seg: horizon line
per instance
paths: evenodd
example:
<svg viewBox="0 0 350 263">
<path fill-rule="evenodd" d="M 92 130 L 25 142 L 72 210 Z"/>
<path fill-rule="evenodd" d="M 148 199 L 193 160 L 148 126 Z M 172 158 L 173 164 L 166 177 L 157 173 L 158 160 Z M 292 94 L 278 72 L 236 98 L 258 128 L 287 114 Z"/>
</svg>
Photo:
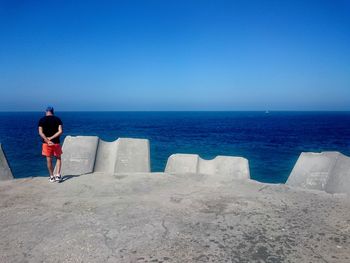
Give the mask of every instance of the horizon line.
<svg viewBox="0 0 350 263">
<path fill-rule="evenodd" d="M 285 110 L 281 109 L 283 110 L 59 110 L 54 112 L 262 112 L 266 113 L 277 112 L 350 112 L 350 110 L 296 110 Z M 20 113 L 29 112 L 27 113 L 34 112 L 45 112 L 44 110 L 40 111 L 41 110 L 27 110 L 23 111 L 19 110 L 14 110 L 4 111 L 0 110 L 0 113 Z"/>
</svg>

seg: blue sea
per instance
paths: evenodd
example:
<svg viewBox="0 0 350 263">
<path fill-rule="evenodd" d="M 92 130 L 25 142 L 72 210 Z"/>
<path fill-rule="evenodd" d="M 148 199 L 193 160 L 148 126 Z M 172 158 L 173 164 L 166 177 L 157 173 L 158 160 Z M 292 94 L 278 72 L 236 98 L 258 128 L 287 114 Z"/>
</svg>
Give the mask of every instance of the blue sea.
<svg viewBox="0 0 350 263">
<path fill-rule="evenodd" d="M 62 143 L 65 135 L 95 135 L 106 141 L 112 141 L 119 137 L 144 138 L 149 139 L 151 144 L 151 163 L 152 171 L 164 171 L 167 159 L 172 153 L 193 153 L 198 154 L 205 159 L 211 159 L 218 155 L 242 156 L 248 159 L 252 178 L 261 182 L 284 183 L 287 179 L 300 153 L 304 151 L 339 151 L 350 156 L 350 112 L 200 112 L 59 112 L 55 113 L 63 120 L 64 133 Z M 39 118 L 43 116 L 44 112 L 0 112 L 0 140 L 15 177 L 19 178 L 33 176 L 47 176 L 45 160 L 41 155 L 41 141 L 37 133 L 37 125 Z"/>
</svg>

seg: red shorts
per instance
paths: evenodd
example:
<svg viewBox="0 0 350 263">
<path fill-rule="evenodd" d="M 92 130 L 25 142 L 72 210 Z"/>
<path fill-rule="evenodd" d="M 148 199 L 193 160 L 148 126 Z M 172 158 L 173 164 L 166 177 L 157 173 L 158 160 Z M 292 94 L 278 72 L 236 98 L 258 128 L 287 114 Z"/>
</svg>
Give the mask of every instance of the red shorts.
<svg viewBox="0 0 350 263">
<path fill-rule="evenodd" d="M 43 143 L 42 146 L 42 155 L 47 156 L 45 157 L 50 157 L 54 156 L 56 157 L 60 157 L 62 153 L 62 149 L 60 144 L 58 144 L 48 145 L 47 143 Z"/>
</svg>

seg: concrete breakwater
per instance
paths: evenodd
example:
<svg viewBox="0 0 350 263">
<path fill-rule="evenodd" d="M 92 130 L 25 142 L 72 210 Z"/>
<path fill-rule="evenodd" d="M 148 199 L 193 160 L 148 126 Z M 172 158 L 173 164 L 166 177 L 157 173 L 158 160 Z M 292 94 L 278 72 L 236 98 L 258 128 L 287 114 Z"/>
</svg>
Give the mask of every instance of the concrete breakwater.
<svg viewBox="0 0 350 263">
<path fill-rule="evenodd" d="M 176 263 L 191 262 L 319 262 L 348 263 L 350 259 L 350 200 L 340 195 L 331 195 L 321 191 L 303 190 L 281 184 L 265 184 L 250 180 L 237 180 L 228 175 L 209 175 L 192 173 L 182 174 L 154 173 L 124 173 L 110 174 L 97 172 L 69 178 L 62 183 L 48 183 L 47 178 L 39 177 L 0 181 L 0 262 L 119 262 L 124 263 L 137 262 L 141 263 L 150 262 Z"/>
<path fill-rule="evenodd" d="M 338 152 L 323 152 L 321 153 L 301 153 L 286 183 L 288 185 L 295 187 L 301 187 L 307 189 L 321 190 L 330 193 L 345 193 L 350 194 L 350 158 Z"/>
<path fill-rule="evenodd" d="M 95 172 L 116 173 L 129 172 L 133 173 L 138 172 L 150 172 L 150 150 L 149 141 L 145 139 L 140 139 L 120 138 L 112 142 L 106 142 L 100 139 L 96 136 L 67 136 L 63 144 L 62 165 L 62 175 L 78 175 Z"/>
<path fill-rule="evenodd" d="M 106 142 L 100 139 L 96 136 L 67 136 L 63 144 L 62 167 L 62 175 L 79 175 L 96 172 L 100 172 L 112 174 L 121 173 L 151 173 L 150 142 L 146 139 L 120 138 L 112 142 Z M 324 152 L 320 153 L 302 153 L 299 158 L 288 179 L 286 184 L 290 186 L 323 191 L 330 193 L 343 193 L 350 194 L 350 158 L 338 152 Z M 248 160 L 242 157 L 224 156 L 218 156 L 211 160 L 205 160 L 194 154 L 174 154 L 169 157 L 166 165 L 165 172 L 171 174 L 182 174 L 186 173 L 215 175 L 219 180 L 219 177 L 228 175 L 235 179 L 250 179 L 249 165 Z M 0 144 L 0 180 L 7 180 L 13 178 L 12 174 L 3 151 Z"/>
<path fill-rule="evenodd" d="M 1 142 L 0 144 L 0 181 L 4 180 L 8 180 L 13 179 L 13 175 L 11 170 L 4 152 L 2 148 Z"/>
<path fill-rule="evenodd" d="M 62 175 L 78 175 L 95 172 L 113 173 L 146 173 L 150 172 L 150 145 L 148 140 L 142 139 L 120 138 L 113 142 L 105 142 L 95 136 L 67 136 L 63 144 L 62 167 Z M 203 160 L 198 155 L 190 154 L 174 154 L 169 157 L 165 170 L 168 173 L 195 173 L 223 175 L 229 175 L 236 179 L 250 179 L 248 160 L 242 157 L 218 156 L 212 160 Z"/>
<path fill-rule="evenodd" d="M 185 173 L 206 174 L 219 176 L 221 175 L 226 176 L 226 175 L 230 176 L 235 179 L 250 179 L 250 174 L 248 160 L 244 158 L 240 157 L 224 156 L 218 156 L 211 160 L 205 160 L 201 158 L 195 154 L 172 154 L 168 159 L 165 170 L 165 173 L 176 174 L 181 173 Z"/>
<path fill-rule="evenodd" d="M 302 164 L 306 154 L 302 154 L 288 184 L 266 184 L 249 179 L 249 169 L 248 160 L 238 157 L 220 156 L 211 160 L 203 160 L 197 155 L 174 154 L 169 158 L 165 173 L 140 172 L 136 170 L 126 171 L 131 163 L 138 159 L 140 169 L 149 169 L 149 158 L 133 158 L 135 152 L 146 157 L 148 142 L 131 139 L 122 139 L 109 143 L 102 142 L 96 137 L 72 137 L 64 143 L 66 176 L 63 183 L 48 183 L 47 178 L 39 177 L 0 181 L 0 262 L 199 262 L 350 262 L 350 200 L 342 195 L 332 195 L 324 192 L 298 188 L 303 187 L 301 178 L 320 169 L 318 157 L 325 154 L 315 155 L 315 163 L 309 167 Z M 341 161 L 340 166 L 332 161 L 338 155 L 330 154 L 328 167 L 329 175 L 320 185 L 326 187 L 334 170 L 338 173 L 345 164 Z M 295 175 L 295 187 L 290 185 Z M 137 151 L 139 143 L 144 150 Z M 75 172 L 75 178 L 70 177 Z M 118 162 L 122 163 L 121 169 Z M 305 166 L 306 170 L 300 171 Z"/>
</svg>

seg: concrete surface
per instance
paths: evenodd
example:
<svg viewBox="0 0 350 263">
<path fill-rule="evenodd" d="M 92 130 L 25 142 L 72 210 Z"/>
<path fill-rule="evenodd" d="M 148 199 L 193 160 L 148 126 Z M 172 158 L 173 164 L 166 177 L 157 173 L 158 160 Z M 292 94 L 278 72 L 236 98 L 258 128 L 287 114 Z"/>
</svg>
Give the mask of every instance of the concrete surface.
<svg viewBox="0 0 350 263">
<path fill-rule="evenodd" d="M 2 148 L 2 144 L 0 142 L 0 181 L 5 180 L 9 180 L 13 179 L 13 175 L 8 163 L 7 160 L 6 156 Z"/>
<path fill-rule="evenodd" d="M 98 136 L 66 136 L 62 148 L 63 153 L 62 156 L 62 166 L 61 175 L 79 175 L 88 173 L 92 173 L 94 170 L 94 166 L 96 157 L 96 153 L 99 140 Z"/>
<path fill-rule="evenodd" d="M 173 154 L 168 158 L 165 170 L 166 173 L 197 173 L 198 169 L 199 156 L 195 154 Z"/>
<path fill-rule="evenodd" d="M 0 262 L 182 262 L 350 262 L 350 200 L 344 195 L 333 195 L 318 191 L 294 189 L 285 185 L 262 184 L 251 180 L 235 180 L 230 176 L 219 177 L 200 174 L 114 174 L 99 173 L 83 175 L 78 177 L 66 177 L 63 183 L 49 183 L 46 178 L 21 179 L 0 182 Z"/>
<path fill-rule="evenodd" d="M 62 175 L 78 175 L 95 172 L 114 173 L 127 172 L 131 173 L 142 172 L 150 172 L 150 148 L 149 141 L 145 139 L 140 139 L 120 138 L 112 142 L 106 142 L 95 136 L 67 136 L 63 144 L 62 167 Z"/>
<path fill-rule="evenodd" d="M 118 140 L 117 140 L 113 142 L 106 142 L 100 139 L 99 141 L 96 160 L 95 161 L 95 166 L 94 171 L 99 172 L 114 173 L 115 167 L 115 163 L 117 158 L 117 154 Z"/>
<path fill-rule="evenodd" d="M 220 176 L 224 176 L 229 175 L 236 179 L 250 179 L 250 174 L 248 160 L 244 158 L 240 157 L 224 156 L 218 156 L 211 160 L 205 160 L 201 158 L 195 154 L 174 154 L 169 157 L 166 165 L 165 172 L 170 174 L 177 173 L 196 173 L 213 175 Z"/>
<path fill-rule="evenodd" d="M 333 193 L 346 193 L 350 195 L 350 157 L 344 155 L 340 153 L 339 152 L 337 159 L 336 165 L 333 167 L 332 172 L 330 177 L 329 175 L 328 181 L 326 187 L 326 192 Z"/>
<path fill-rule="evenodd" d="M 150 163 L 150 149 L 149 140 L 145 139 L 139 139 L 119 138 L 118 140 L 117 157 L 115 165 L 115 173 L 122 173 L 126 172 L 130 173 L 147 172 L 151 172 Z"/>
<path fill-rule="evenodd" d="M 286 183 L 287 185 L 309 189 L 313 189 L 325 191 L 329 193 L 346 193 L 350 194 L 350 158 L 338 152 L 329 152 L 315 153 L 309 152 L 307 153 L 303 152 L 299 157 Z"/>
</svg>

